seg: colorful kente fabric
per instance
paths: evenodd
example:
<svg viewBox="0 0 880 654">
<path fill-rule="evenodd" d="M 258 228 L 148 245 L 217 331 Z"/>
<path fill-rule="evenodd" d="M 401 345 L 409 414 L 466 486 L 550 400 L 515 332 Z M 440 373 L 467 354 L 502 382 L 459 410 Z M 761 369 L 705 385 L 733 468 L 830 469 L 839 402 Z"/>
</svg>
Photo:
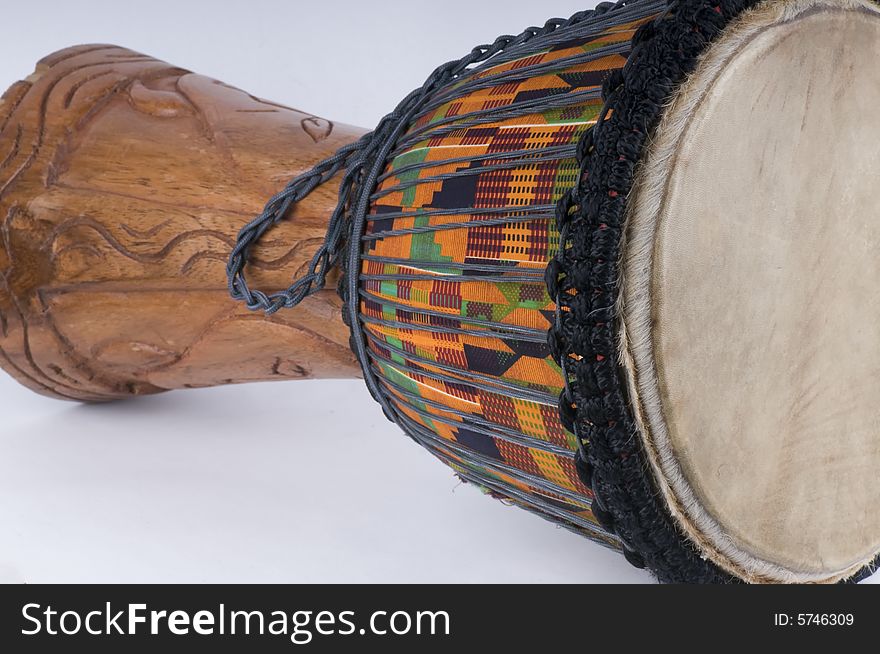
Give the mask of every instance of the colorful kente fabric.
<svg viewBox="0 0 880 654">
<path fill-rule="evenodd" d="M 600 94 L 603 79 L 626 62 L 631 37 L 642 21 L 607 22 L 542 50 L 476 69 L 437 93 L 398 142 L 373 196 L 362 248 L 361 314 L 372 366 L 405 430 L 463 477 L 496 495 L 616 547 L 615 538 L 602 532 L 590 510 L 592 494 L 578 479 L 573 462 L 576 440 L 559 422 L 558 399 L 563 383 L 560 368 L 551 357 L 545 340 L 556 309 L 545 288 L 544 271 L 556 248 L 555 202 L 578 181 L 575 146 L 602 109 Z"/>
</svg>

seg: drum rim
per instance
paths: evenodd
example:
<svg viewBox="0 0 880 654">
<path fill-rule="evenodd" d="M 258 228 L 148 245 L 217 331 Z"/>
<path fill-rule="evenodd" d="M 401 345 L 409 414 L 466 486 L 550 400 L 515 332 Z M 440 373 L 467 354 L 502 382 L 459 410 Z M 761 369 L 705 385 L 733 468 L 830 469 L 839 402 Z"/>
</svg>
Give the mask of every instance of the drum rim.
<svg viewBox="0 0 880 654">
<path fill-rule="evenodd" d="M 703 56 L 697 69 L 679 89 L 659 126 L 645 155 L 630 197 L 622 265 L 623 277 L 620 300 L 620 346 L 635 416 L 653 472 L 675 518 L 701 550 L 722 566 L 748 580 L 805 583 L 835 581 L 852 575 L 877 556 L 876 542 L 868 553 L 843 566 L 812 569 L 791 567 L 761 556 L 728 537 L 729 530 L 706 507 L 695 487 L 675 456 L 672 438 L 662 406 L 662 392 L 657 370 L 660 366 L 652 336 L 652 309 L 657 289 L 651 288 L 654 249 L 669 173 L 667 162 L 673 160 L 683 143 L 683 136 L 707 94 L 727 68 L 751 42 L 772 28 L 785 28 L 801 18 L 811 22 L 818 17 L 872 12 L 876 24 L 880 9 L 866 0 L 798 0 L 788 3 L 763 3 L 743 14 Z"/>
<path fill-rule="evenodd" d="M 662 582 L 702 582 L 779 581 L 745 574 L 712 555 L 686 534 L 659 485 L 638 416 L 632 410 L 633 389 L 629 383 L 619 312 L 622 246 L 629 198 L 636 180 L 636 167 L 644 160 L 650 136 L 655 132 L 667 105 L 710 45 L 745 11 L 763 3 L 754 0 L 673 0 L 664 14 L 642 27 L 633 39 L 633 51 L 618 77 L 606 83 L 605 108 L 595 128 L 584 138 L 581 182 L 568 199 L 571 207 L 560 213 L 564 235 L 552 282 L 563 307 L 550 336 L 554 349 L 566 363 L 568 390 L 560 399 L 560 413 L 573 412 L 578 435 L 588 441 L 587 461 L 579 468 L 594 493 L 604 527 L 620 536 L 626 548 L 637 553 Z M 858 581 L 874 571 L 879 557 L 843 581 Z"/>
</svg>

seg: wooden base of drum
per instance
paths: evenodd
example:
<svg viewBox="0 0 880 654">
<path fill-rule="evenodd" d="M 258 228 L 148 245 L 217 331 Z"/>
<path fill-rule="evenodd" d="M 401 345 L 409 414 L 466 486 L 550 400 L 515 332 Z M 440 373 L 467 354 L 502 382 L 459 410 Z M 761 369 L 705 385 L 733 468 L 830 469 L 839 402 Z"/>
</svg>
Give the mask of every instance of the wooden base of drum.
<svg viewBox="0 0 880 654">
<path fill-rule="evenodd" d="M 342 322 L 339 298 L 331 288 L 302 304 L 298 311 L 262 316 L 230 300 L 224 266 L 237 233 L 289 179 L 358 136 L 364 131 L 260 99 L 220 82 L 117 46 L 89 45 L 69 48 L 44 58 L 30 77 L 12 86 L 0 99 L 0 367 L 31 389 L 56 398 L 102 401 L 174 389 L 239 382 L 319 377 L 357 377 L 361 372 L 348 346 L 349 330 Z M 294 219 L 278 225 L 248 269 L 256 284 L 267 289 L 283 288 L 306 265 L 321 242 L 338 194 L 332 181 L 300 203 Z"/>
<path fill-rule="evenodd" d="M 847 577 L 874 559 L 880 549 L 880 195 L 880 114 L 880 69 L 880 14 L 874 4 L 852 0 L 804 0 L 766 3 L 744 14 L 704 55 L 695 73 L 679 90 L 653 140 L 630 200 L 624 262 L 622 350 L 638 421 L 656 480 L 679 525 L 714 563 L 748 581 L 823 582 Z"/>
</svg>

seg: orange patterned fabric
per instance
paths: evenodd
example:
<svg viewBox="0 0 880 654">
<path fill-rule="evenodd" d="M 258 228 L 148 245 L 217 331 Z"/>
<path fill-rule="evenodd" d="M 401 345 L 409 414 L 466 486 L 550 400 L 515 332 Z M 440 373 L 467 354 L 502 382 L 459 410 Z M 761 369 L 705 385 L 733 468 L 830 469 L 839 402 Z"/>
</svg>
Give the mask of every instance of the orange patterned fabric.
<svg viewBox="0 0 880 654">
<path fill-rule="evenodd" d="M 360 289 L 361 313 L 371 364 L 403 428 L 466 479 L 492 492 L 613 546 L 617 542 L 598 527 L 590 509 L 592 495 L 577 477 L 573 462 L 576 440 L 560 423 L 557 405 L 563 383 L 561 371 L 548 352 L 546 334 L 556 310 L 542 279 L 548 262 L 554 255 L 559 237 L 554 220 L 555 202 L 579 180 L 574 147 L 601 110 L 600 88 L 605 77 L 625 63 L 634 29 L 654 16 L 622 22 L 611 13 L 601 26 L 583 27 L 548 48 L 478 69 L 437 93 L 399 141 L 373 196 L 363 243 Z"/>
</svg>

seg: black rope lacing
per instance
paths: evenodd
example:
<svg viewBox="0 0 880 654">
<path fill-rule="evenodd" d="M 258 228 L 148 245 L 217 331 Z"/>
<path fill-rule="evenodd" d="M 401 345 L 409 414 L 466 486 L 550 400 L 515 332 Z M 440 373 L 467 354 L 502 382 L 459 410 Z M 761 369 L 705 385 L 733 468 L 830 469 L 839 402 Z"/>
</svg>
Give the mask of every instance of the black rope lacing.
<svg viewBox="0 0 880 654">
<path fill-rule="evenodd" d="M 228 288 L 233 299 L 243 301 L 250 310 L 262 310 L 268 315 L 281 309 L 294 307 L 307 297 L 324 289 L 328 272 L 340 265 L 353 221 L 351 213 L 359 209 L 366 211 L 374 184 L 364 183 L 364 175 L 393 134 L 399 133 L 403 122 L 409 120 L 440 89 L 464 74 L 473 65 L 513 50 L 537 37 L 542 37 L 633 3 L 626 0 L 603 2 L 593 9 L 579 12 L 567 19 L 555 18 L 548 20 L 543 27 L 531 27 L 516 36 L 501 35 L 493 43 L 476 47 L 463 58 L 439 66 L 428 78 L 423 85 L 406 96 L 393 111 L 381 119 L 376 128 L 290 181 L 285 188 L 269 200 L 261 213 L 240 230 L 227 265 Z M 305 273 L 296 278 L 287 289 L 270 293 L 249 287 L 244 271 L 251 249 L 270 228 L 288 215 L 294 206 L 316 188 L 337 175 L 343 169 L 345 173 L 340 184 L 337 206 L 331 216 L 325 238 L 311 260 Z"/>
<path fill-rule="evenodd" d="M 562 196 L 557 204 L 555 217 L 558 229 L 560 246 L 555 257 L 549 262 L 545 272 L 545 280 L 549 295 L 555 302 L 554 322 L 547 334 L 547 342 L 552 356 L 560 367 L 564 385 L 560 393 L 558 402 L 560 421 L 564 427 L 574 434 L 577 445 L 574 460 L 575 469 L 581 481 L 593 494 L 591 510 L 598 523 L 609 533 L 617 535 L 613 516 L 606 507 L 598 492 L 599 485 L 595 481 L 595 470 L 589 459 L 589 440 L 581 428 L 576 402 L 572 390 L 573 375 L 569 365 L 573 352 L 569 349 L 563 336 L 565 325 L 564 311 L 570 311 L 569 294 L 562 284 L 566 274 L 570 227 L 581 205 L 580 183 L 577 183 Z M 579 141 L 576 156 L 579 167 L 579 180 L 585 179 L 593 147 L 594 135 L 600 131 L 608 113 L 609 105 L 621 86 L 622 74 L 618 68 L 604 81 L 602 98 L 605 104 L 595 123 L 586 130 Z M 646 567 L 646 561 L 627 540 L 621 539 L 623 553 L 628 562 L 640 570 Z"/>
<path fill-rule="evenodd" d="M 530 27 L 517 36 L 500 36 L 492 44 L 475 47 L 465 58 L 439 66 L 420 88 L 412 92 L 370 132 L 290 181 L 285 188 L 269 200 L 261 213 L 241 229 L 227 265 L 229 292 L 234 299 L 244 301 L 249 308 L 271 314 L 283 308 L 293 307 L 325 287 L 327 274 L 337 267 L 352 274 L 339 285 L 344 300 L 343 317 L 349 325 L 356 310 L 360 232 L 370 205 L 376 199 L 375 186 L 383 177 L 384 161 L 402 148 L 400 137 L 412 122 L 452 94 L 447 88 L 474 65 L 492 59 L 492 63 L 532 53 L 520 48 L 538 37 L 546 37 L 541 42 L 542 48 L 572 37 L 563 31 L 557 38 L 554 33 L 626 7 L 640 7 L 635 11 L 647 15 L 663 5 L 659 0 L 621 0 L 617 2 L 604 2 L 593 9 L 580 12 L 567 19 L 549 19 L 542 28 Z M 313 257 L 305 273 L 297 277 L 287 289 L 270 293 L 248 287 L 244 271 L 250 250 L 270 228 L 290 214 L 295 205 L 313 190 L 345 170 L 340 184 L 337 205 L 331 216 L 325 238 Z M 364 338 L 359 330 L 352 329 L 351 345 L 361 363 L 366 384 L 389 418 L 414 430 L 389 404 L 367 356 Z M 494 83 L 494 79 L 462 82 L 454 86 L 456 96 L 469 85 Z M 589 489 L 590 484 L 582 469 L 586 456 L 575 455 L 574 460 L 580 476 Z M 568 413 L 563 413 L 563 424 L 577 435 L 576 423 Z M 574 153 L 579 164 L 583 165 L 585 140 L 581 140 Z M 420 137 L 420 129 L 410 129 L 405 138 L 414 141 Z M 503 156 L 493 155 L 493 167 L 504 167 Z M 632 563 L 642 566 L 627 547 L 623 552 Z M 498 116 L 473 116 L 477 120 L 495 120 Z M 536 157 L 536 153 L 517 151 L 517 156 Z M 618 46 L 608 46 L 616 54 L 627 54 Z M 496 219 L 504 223 L 514 220 L 509 214 Z M 591 505 L 602 514 L 601 503 L 594 500 Z M 585 450 L 584 439 L 578 435 L 579 450 Z M 579 528 L 595 531 L 589 522 Z M 571 103 L 575 98 L 561 98 L 560 103 Z M 599 523 L 613 534 L 606 520 Z M 538 502 L 544 512 L 553 508 Z M 567 229 L 565 220 L 558 220 L 563 230 Z M 563 374 L 567 384 L 568 374 L 563 363 Z M 551 204 L 540 211 L 553 211 Z M 562 406 L 574 411 L 570 402 Z M 428 435 L 422 434 L 418 441 L 423 442 Z M 455 129 L 457 124 L 440 129 Z M 561 242 L 567 242 L 564 230 Z"/>
<path fill-rule="evenodd" d="M 639 28 L 632 41 L 633 48 L 623 69 L 616 70 L 603 82 L 603 112 L 581 138 L 576 156 L 580 169 L 580 180 L 558 202 L 556 213 L 561 245 L 546 271 L 547 290 L 556 303 L 555 321 L 548 333 L 548 346 L 563 372 L 564 385 L 559 398 L 560 421 L 575 435 L 578 446 L 574 463 L 580 479 L 593 493 L 592 513 L 602 527 L 620 539 L 626 559 L 637 568 L 649 567 L 663 581 L 730 581 L 734 579 L 700 557 L 694 548 L 685 542 L 668 515 L 653 506 L 657 499 L 649 485 L 618 369 L 616 331 L 617 264 L 625 214 L 623 208 L 647 135 L 679 77 L 694 62 L 690 52 L 700 52 L 709 41 L 701 31 L 691 35 L 693 12 L 701 26 L 707 19 L 716 30 L 740 9 L 726 6 L 741 0 L 718 0 L 719 5 L 699 0 L 683 3 L 672 0 L 664 13 Z M 680 71 L 655 52 L 659 45 L 675 48 L 678 42 Z M 673 25 L 660 37 L 654 38 L 658 29 Z M 680 31 L 691 37 L 686 43 L 680 40 Z"/>
</svg>

